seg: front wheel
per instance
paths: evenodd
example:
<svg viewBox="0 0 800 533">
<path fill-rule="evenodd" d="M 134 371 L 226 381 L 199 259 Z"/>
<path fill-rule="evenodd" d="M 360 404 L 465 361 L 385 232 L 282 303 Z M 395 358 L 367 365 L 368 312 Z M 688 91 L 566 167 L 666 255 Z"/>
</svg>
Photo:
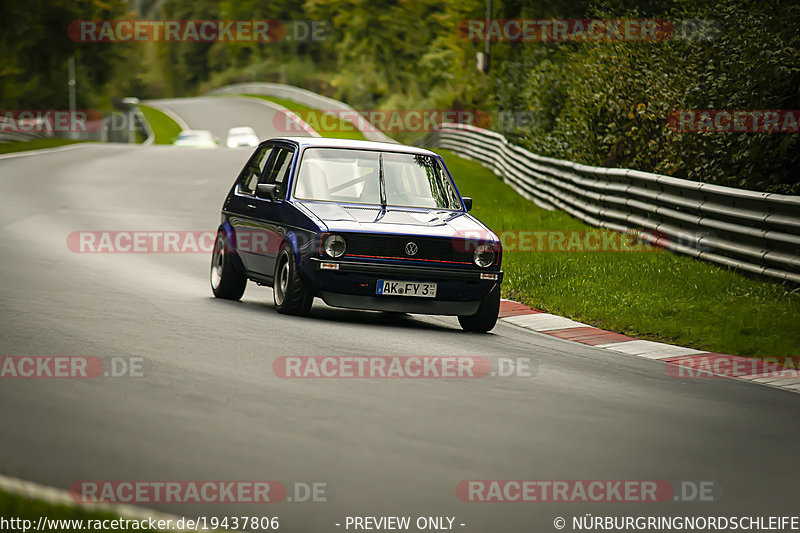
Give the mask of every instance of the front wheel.
<svg viewBox="0 0 800 533">
<path fill-rule="evenodd" d="M 228 245 L 225 233 L 219 230 L 212 254 L 210 277 L 212 291 L 215 297 L 224 299 L 235 300 L 241 299 L 246 287 L 247 279 L 245 275 L 238 256 Z"/>
<path fill-rule="evenodd" d="M 459 315 L 458 320 L 460 324 L 465 331 L 480 332 L 487 332 L 491 330 L 495 327 L 498 318 L 500 303 L 500 286 L 496 285 L 482 300 L 477 312 L 473 315 Z"/>
<path fill-rule="evenodd" d="M 294 253 L 288 245 L 284 244 L 277 258 L 274 276 L 273 290 L 275 307 L 279 313 L 302 316 L 308 314 L 313 302 L 313 294 L 298 272 Z"/>
</svg>

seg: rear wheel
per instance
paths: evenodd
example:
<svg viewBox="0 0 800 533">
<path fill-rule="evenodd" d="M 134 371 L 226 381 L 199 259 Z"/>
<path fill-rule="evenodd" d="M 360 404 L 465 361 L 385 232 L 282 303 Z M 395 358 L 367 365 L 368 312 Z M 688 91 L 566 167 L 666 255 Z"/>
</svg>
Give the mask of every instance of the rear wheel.
<svg viewBox="0 0 800 533">
<path fill-rule="evenodd" d="M 277 258 L 274 275 L 273 290 L 275 306 L 279 313 L 302 316 L 308 314 L 313 302 L 313 295 L 307 285 L 298 272 L 294 253 L 290 246 L 285 243 Z"/>
<path fill-rule="evenodd" d="M 458 320 L 463 329 L 467 331 L 478 332 L 487 332 L 494 328 L 498 318 L 500 303 L 500 288 L 498 284 L 487 295 L 482 301 L 477 312 L 473 315 L 459 315 Z"/>
<path fill-rule="evenodd" d="M 226 234 L 219 230 L 212 254 L 210 277 L 212 291 L 215 297 L 232 300 L 239 300 L 245 291 L 247 280 L 238 255 L 228 246 Z"/>
</svg>

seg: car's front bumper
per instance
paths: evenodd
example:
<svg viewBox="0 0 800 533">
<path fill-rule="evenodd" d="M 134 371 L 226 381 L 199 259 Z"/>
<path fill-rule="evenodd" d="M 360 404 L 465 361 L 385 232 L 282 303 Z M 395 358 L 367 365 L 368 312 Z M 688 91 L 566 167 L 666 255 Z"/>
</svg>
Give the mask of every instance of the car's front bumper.
<svg viewBox="0 0 800 533">
<path fill-rule="evenodd" d="M 387 263 L 374 263 L 347 261 L 325 260 L 310 258 L 313 271 L 322 272 L 351 273 L 373 275 L 382 277 L 391 276 L 401 276 L 427 280 L 455 280 L 478 281 L 492 281 L 498 283 L 502 282 L 503 271 L 484 271 L 476 269 L 451 268 L 416 265 L 403 265 Z M 321 270 L 322 263 L 339 265 L 336 270 Z M 494 278 L 481 277 L 489 275 Z"/>
<path fill-rule="evenodd" d="M 472 269 L 345 261 L 331 261 L 312 258 L 310 264 L 314 290 L 328 305 L 347 308 L 429 314 L 452 315 L 471 315 L 476 313 L 482 300 L 502 279 L 503 271 L 484 271 Z M 376 288 L 378 279 L 405 281 L 437 282 L 436 298 L 377 295 Z M 321 268 L 322 263 L 338 265 L 335 270 Z"/>
</svg>

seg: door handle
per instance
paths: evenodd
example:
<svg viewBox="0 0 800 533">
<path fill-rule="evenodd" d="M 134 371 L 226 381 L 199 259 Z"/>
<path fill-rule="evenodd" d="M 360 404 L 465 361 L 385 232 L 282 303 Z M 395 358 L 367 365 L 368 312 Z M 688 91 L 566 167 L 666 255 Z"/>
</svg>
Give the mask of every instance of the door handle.
<svg viewBox="0 0 800 533">
<path fill-rule="evenodd" d="M 256 207 L 256 205 L 252 204 L 247 204 L 247 207 L 251 209 L 255 209 Z"/>
</svg>

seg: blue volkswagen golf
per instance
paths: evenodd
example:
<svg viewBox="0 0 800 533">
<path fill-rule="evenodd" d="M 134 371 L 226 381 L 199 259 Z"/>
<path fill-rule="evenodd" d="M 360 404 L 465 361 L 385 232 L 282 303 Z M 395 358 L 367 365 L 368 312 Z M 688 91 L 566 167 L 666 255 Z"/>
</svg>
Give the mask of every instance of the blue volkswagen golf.
<svg viewBox="0 0 800 533">
<path fill-rule="evenodd" d="M 441 157 L 431 151 L 402 145 L 340 139 L 299 137 L 271 139 L 260 144 L 241 171 L 224 202 L 211 265 L 211 286 L 215 297 L 236 300 L 242 297 L 248 280 L 272 287 L 278 313 L 307 315 L 316 296 L 332 307 L 425 314 L 456 315 L 464 330 L 486 332 L 496 325 L 500 301 L 502 247 L 498 237 L 469 213 L 473 200 L 461 196 Z"/>
</svg>

